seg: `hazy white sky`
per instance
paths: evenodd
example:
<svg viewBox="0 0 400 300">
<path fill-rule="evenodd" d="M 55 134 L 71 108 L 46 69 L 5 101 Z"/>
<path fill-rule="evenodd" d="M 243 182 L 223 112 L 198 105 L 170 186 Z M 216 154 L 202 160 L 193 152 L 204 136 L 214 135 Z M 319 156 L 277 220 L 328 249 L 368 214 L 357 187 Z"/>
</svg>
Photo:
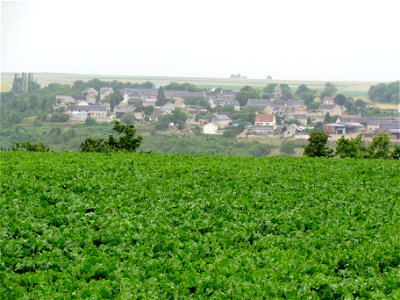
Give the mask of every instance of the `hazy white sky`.
<svg viewBox="0 0 400 300">
<path fill-rule="evenodd" d="M 92 74 L 171 76 L 227 77 L 233 73 L 240 73 L 250 78 L 264 78 L 271 74 L 274 79 L 365 80 L 398 80 L 400 71 L 400 42 L 399 25 L 400 0 L 363 1 L 353 0 L 322 1 L 318 0 L 258 0 L 232 1 L 224 0 L 176 0 L 114 1 L 65 1 L 1 2 L 1 72 L 60 72 Z"/>
</svg>

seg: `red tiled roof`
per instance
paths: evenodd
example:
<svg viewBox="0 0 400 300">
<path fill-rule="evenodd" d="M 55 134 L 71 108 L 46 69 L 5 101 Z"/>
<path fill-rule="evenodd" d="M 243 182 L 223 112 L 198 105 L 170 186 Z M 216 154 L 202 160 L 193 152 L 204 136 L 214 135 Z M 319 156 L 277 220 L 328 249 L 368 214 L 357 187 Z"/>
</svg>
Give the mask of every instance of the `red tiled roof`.
<svg viewBox="0 0 400 300">
<path fill-rule="evenodd" d="M 272 114 L 257 114 L 256 117 L 256 122 L 273 122 L 274 118 L 274 115 Z"/>
</svg>

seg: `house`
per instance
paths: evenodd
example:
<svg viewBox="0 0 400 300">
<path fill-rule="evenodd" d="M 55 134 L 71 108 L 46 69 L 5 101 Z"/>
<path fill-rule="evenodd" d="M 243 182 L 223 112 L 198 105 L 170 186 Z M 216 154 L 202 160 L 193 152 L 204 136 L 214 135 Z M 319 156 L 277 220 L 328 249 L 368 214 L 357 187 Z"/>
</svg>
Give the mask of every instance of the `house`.
<svg viewBox="0 0 400 300">
<path fill-rule="evenodd" d="M 389 134 L 392 139 L 399 140 L 400 138 L 400 122 L 388 122 L 386 123 L 381 123 L 379 128 L 378 131 L 379 132 L 385 132 Z"/>
<path fill-rule="evenodd" d="M 159 109 L 155 109 L 151 114 L 149 117 L 149 121 L 156 122 L 158 121 L 158 119 L 165 115 L 169 114 L 168 113 L 164 111 Z"/>
<path fill-rule="evenodd" d="M 300 132 L 299 126 L 295 124 L 291 124 L 287 126 L 285 132 L 284 130 L 283 134 L 282 134 L 284 138 L 286 138 L 293 137 L 296 133 Z"/>
<path fill-rule="evenodd" d="M 329 104 L 327 105 L 335 104 L 334 100 L 334 96 L 325 96 L 323 100 L 323 104 Z"/>
<path fill-rule="evenodd" d="M 348 134 L 357 133 L 363 129 L 364 127 L 363 125 L 354 123 L 332 123 L 324 125 L 324 129 L 325 133 L 330 134 L 334 134 L 341 135 Z"/>
<path fill-rule="evenodd" d="M 113 88 L 109 87 L 104 87 L 100 89 L 100 101 L 104 100 L 106 97 L 113 93 Z"/>
<path fill-rule="evenodd" d="M 86 112 L 88 117 L 89 116 L 90 116 L 96 119 L 106 118 L 108 114 L 109 110 L 109 105 L 96 105 L 98 104 L 90 105 L 81 104 L 77 105 L 71 105 L 70 109 L 71 113 L 71 117 L 75 112 L 75 116 L 77 112 L 81 113 L 82 112 Z"/>
<path fill-rule="evenodd" d="M 156 105 L 157 99 L 153 98 L 146 98 L 142 103 L 144 107 L 148 107 L 153 106 L 151 107 L 156 107 Z"/>
<path fill-rule="evenodd" d="M 274 130 L 275 128 L 276 130 L 276 119 L 274 114 L 257 114 L 255 120 L 255 126 L 272 126 Z"/>
<path fill-rule="evenodd" d="M 164 91 L 165 99 L 169 100 L 173 100 L 177 98 L 201 98 L 206 99 L 206 95 L 205 92 L 190 92 L 186 90 L 166 90 Z"/>
<path fill-rule="evenodd" d="M 259 111 L 263 111 L 268 107 L 274 107 L 274 105 L 270 100 L 264 99 L 249 99 L 246 105 L 246 107 L 254 107 L 258 109 Z"/>
<path fill-rule="evenodd" d="M 267 126 L 254 126 L 249 129 L 247 133 L 247 136 L 269 136 L 274 135 L 275 130 L 274 126 L 269 125 Z"/>
<path fill-rule="evenodd" d="M 213 119 L 213 123 L 219 127 L 220 128 L 224 128 L 230 126 L 232 124 L 232 120 L 226 115 L 216 115 Z"/>
<path fill-rule="evenodd" d="M 85 100 L 90 104 L 95 104 L 97 101 L 97 96 L 93 93 L 89 93 L 85 94 Z"/>
<path fill-rule="evenodd" d="M 308 118 L 306 114 L 290 114 L 292 115 L 288 115 L 286 119 L 289 120 L 294 120 L 298 121 L 301 125 L 306 126 L 307 126 L 307 124 Z"/>
<path fill-rule="evenodd" d="M 128 113 L 132 113 L 134 116 L 136 120 L 140 121 L 144 120 L 145 114 L 144 116 L 144 112 L 140 109 L 136 107 L 131 106 L 127 106 L 119 105 L 114 108 L 115 117 L 119 119 L 119 118 L 123 117 L 124 114 Z"/>
<path fill-rule="evenodd" d="M 56 102 L 60 104 L 66 105 L 70 104 L 74 104 L 76 102 L 74 98 L 70 96 L 66 95 L 56 95 Z"/>
<path fill-rule="evenodd" d="M 159 108 L 160 110 L 164 111 L 168 114 L 171 114 L 173 110 L 177 107 L 175 104 L 169 102 L 165 104 Z"/>
<path fill-rule="evenodd" d="M 84 95 L 85 95 L 89 93 L 93 94 L 97 97 L 99 94 L 97 90 L 93 88 L 87 88 L 81 93 Z"/>
<path fill-rule="evenodd" d="M 340 106 L 336 104 L 323 104 L 319 106 L 321 111 L 324 116 L 329 113 L 330 116 L 341 116 L 345 113 L 346 109 L 345 110 L 344 106 Z"/>
<path fill-rule="evenodd" d="M 207 124 L 203 126 L 203 133 L 206 134 L 211 134 L 213 135 L 218 134 L 218 126 L 212 123 L 207 123 Z"/>
<path fill-rule="evenodd" d="M 92 88 L 87 88 L 82 92 L 84 96 L 86 101 L 91 104 L 95 104 L 97 102 L 97 98 L 99 94 L 96 89 Z"/>
<path fill-rule="evenodd" d="M 216 99 L 210 98 L 209 101 L 210 107 L 213 108 L 214 108 L 218 106 L 224 106 L 228 105 L 233 106 L 236 111 L 240 111 L 240 104 L 237 100 L 233 99 L 225 98 L 214 98 Z"/>
<path fill-rule="evenodd" d="M 138 98 L 144 100 L 142 99 L 151 98 L 155 98 L 157 97 L 158 91 L 157 89 L 149 88 L 124 88 L 120 90 L 120 91 L 124 98 L 125 99 L 127 100 L 131 98 Z"/>
</svg>

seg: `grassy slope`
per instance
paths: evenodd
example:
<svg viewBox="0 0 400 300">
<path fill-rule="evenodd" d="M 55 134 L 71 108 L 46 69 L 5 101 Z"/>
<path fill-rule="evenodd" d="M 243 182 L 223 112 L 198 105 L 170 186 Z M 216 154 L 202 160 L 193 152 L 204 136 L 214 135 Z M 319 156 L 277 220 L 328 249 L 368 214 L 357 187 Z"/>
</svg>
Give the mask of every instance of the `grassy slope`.
<svg viewBox="0 0 400 300">
<path fill-rule="evenodd" d="M 277 298 L 351 298 L 355 297 L 400 299 L 400 192 L 398 188 L 399 162 L 374 160 L 281 159 L 277 158 L 261 159 L 232 157 L 141 154 L 20 153 L 2 152 L 1 157 L 1 185 L 0 212 L 2 216 L 0 247 L 0 293 L 7 298 L 21 298 L 29 293 L 32 298 L 80 297 L 109 298 L 119 296 L 123 299 L 142 297 L 148 298 L 207 297 L 238 299 Z"/>
<path fill-rule="evenodd" d="M 220 78 L 216 78 L 176 77 L 148 76 L 129 76 L 107 75 L 94 75 L 51 73 L 35 73 L 38 83 L 42 85 L 46 85 L 52 82 L 71 84 L 76 80 L 82 80 L 86 81 L 95 78 L 109 81 L 116 80 L 125 82 L 128 81 L 133 83 L 138 82 L 150 81 L 158 85 L 164 85 L 174 81 L 179 83 L 188 82 L 200 87 L 211 88 L 218 87 L 238 89 L 246 85 L 250 85 L 261 90 L 265 86 L 269 83 L 286 83 L 295 89 L 298 85 L 305 83 L 309 88 L 316 89 L 322 89 L 325 82 L 321 81 L 284 80 L 250 79 Z M 363 97 L 367 96 L 368 88 L 377 82 L 338 81 L 334 82 L 339 88 L 339 92 L 342 92 L 348 96 L 359 97 Z M 1 91 L 6 91 L 10 90 L 12 83 L 14 74 L 10 73 L 1 73 L 2 78 Z"/>
</svg>

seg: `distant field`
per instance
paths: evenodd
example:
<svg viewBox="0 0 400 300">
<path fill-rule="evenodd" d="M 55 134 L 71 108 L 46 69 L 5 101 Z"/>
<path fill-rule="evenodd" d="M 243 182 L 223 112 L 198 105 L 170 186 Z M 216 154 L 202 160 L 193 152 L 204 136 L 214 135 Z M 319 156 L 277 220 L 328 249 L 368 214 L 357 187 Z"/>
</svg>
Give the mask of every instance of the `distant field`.
<svg viewBox="0 0 400 300">
<path fill-rule="evenodd" d="M 150 81 L 157 85 L 164 85 L 173 82 L 183 83 L 188 82 L 200 87 L 209 88 L 219 87 L 233 89 L 239 89 L 245 85 L 249 85 L 260 90 L 270 83 L 286 83 L 294 89 L 299 85 L 303 83 L 312 89 L 322 89 L 325 81 L 290 80 L 245 79 L 237 78 L 219 78 L 197 77 L 174 77 L 152 76 L 130 76 L 108 75 L 67 74 L 59 73 L 35 73 L 34 76 L 41 86 L 54 82 L 65 84 L 71 84 L 76 80 L 80 80 L 87 81 L 94 78 L 102 80 L 110 81 L 114 80 L 126 82 L 138 83 L 146 81 Z M 366 97 L 369 87 L 378 82 L 344 81 L 332 81 L 339 89 L 339 91 L 347 96 L 358 97 Z M 10 91 L 14 75 L 13 73 L 1 73 L 1 92 Z"/>
</svg>

